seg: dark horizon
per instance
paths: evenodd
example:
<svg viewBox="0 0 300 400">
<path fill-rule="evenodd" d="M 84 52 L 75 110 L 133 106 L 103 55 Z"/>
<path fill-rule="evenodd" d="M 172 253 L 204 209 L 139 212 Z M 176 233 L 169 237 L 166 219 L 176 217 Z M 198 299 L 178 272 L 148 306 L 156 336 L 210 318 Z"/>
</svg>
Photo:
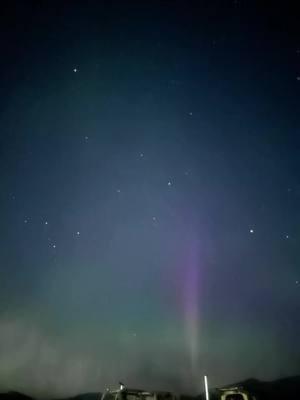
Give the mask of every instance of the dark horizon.
<svg viewBox="0 0 300 400">
<path fill-rule="evenodd" d="M 13 0 L 1 8 L 0 175 L 1 250 L 0 254 L 0 391 L 12 389 L 27 393 L 52 393 L 55 397 L 113 386 L 120 380 L 136 386 L 193 393 L 197 392 L 203 375 L 208 374 L 212 387 L 252 377 L 266 381 L 300 373 L 300 254 L 300 138 L 299 134 L 300 48 L 299 12 L 292 2 L 268 5 L 248 0 L 218 1 L 77 1 L 45 2 Z"/>
<path fill-rule="evenodd" d="M 296 376 L 292 376 L 270 381 L 264 381 L 251 378 L 241 381 L 217 387 L 209 387 L 208 389 L 212 398 L 214 398 L 218 390 L 226 388 L 238 387 L 242 388 L 253 395 L 258 396 L 259 399 L 280 399 L 282 395 L 295 397 L 299 393 L 300 387 L 300 375 Z M 105 390 L 94 392 L 76 393 L 67 397 L 52 397 L 45 393 L 42 395 L 34 396 L 27 393 L 23 393 L 11 390 L 5 393 L 0 393 L 0 400 L 19 400 L 24 399 L 63 400 L 71 399 L 92 400 L 100 400 L 99 396 L 102 396 Z M 178 399 L 183 400 L 199 399 L 205 396 L 204 386 L 198 393 L 174 393 Z M 138 390 L 148 390 L 151 392 L 155 392 L 156 388 L 143 388 L 139 387 Z M 108 389 L 116 389 L 117 385 L 113 388 Z"/>
</svg>

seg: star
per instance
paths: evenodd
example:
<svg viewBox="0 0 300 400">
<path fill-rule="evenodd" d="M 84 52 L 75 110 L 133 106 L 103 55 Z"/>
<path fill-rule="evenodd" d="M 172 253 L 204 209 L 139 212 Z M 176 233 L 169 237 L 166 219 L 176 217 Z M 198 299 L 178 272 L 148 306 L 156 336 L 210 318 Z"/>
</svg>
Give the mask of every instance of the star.
<svg viewBox="0 0 300 400">
<path fill-rule="evenodd" d="M 191 112 L 189 112 L 189 115 L 192 116 L 194 114 Z"/>
<path fill-rule="evenodd" d="M 28 223 L 28 219 L 25 219 L 24 222 L 26 225 Z"/>
<path fill-rule="evenodd" d="M 254 233 L 254 229 L 250 229 L 249 231 L 252 235 Z"/>
<path fill-rule="evenodd" d="M 154 216 L 153 215 L 152 219 L 155 223 L 157 220 L 158 219 Z"/>
<path fill-rule="evenodd" d="M 168 181 L 167 185 L 170 187 L 171 185 L 172 187 L 172 185 L 171 181 Z"/>
<path fill-rule="evenodd" d="M 285 235 L 285 238 L 288 239 L 289 239 L 289 235 Z"/>
<path fill-rule="evenodd" d="M 85 136 L 85 137 L 86 142 L 89 138 L 88 136 Z"/>
<path fill-rule="evenodd" d="M 76 68 L 74 68 L 73 71 L 75 73 L 79 70 Z"/>
<path fill-rule="evenodd" d="M 140 153 L 140 158 L 143 158 L 144 156 L 144 154 L 142 153 Z"/>
<path fill-rule="evenodd" d="M 295 281 L 296 285 L 299 285 L 299 280 L 297 280 Z"/>
<path fill-rule="evenodd" d="M 117 193 L 121 193 L 121 190 L 119 189 L 117 189 Z"/>
<path fill-rule="evenodd" d="M 296 80 L 297 78 L 297 81 L 300 81 L 300 76 L 297 76 Z"/>
<path fill-rule="evenodd" d="M 79 236 L 80 234 L 79 230 L 78 232 L 77 230 L 76 235 Z"/>
<path fill-rule="evenodd" d="M 54 243 L 52 246 L 55 250 L 56 246 Z"/>
<path fill-rule="evenodd" d="M 45 225 L 48 225 L 48 221 L 45 221 Z"/>
</svg>

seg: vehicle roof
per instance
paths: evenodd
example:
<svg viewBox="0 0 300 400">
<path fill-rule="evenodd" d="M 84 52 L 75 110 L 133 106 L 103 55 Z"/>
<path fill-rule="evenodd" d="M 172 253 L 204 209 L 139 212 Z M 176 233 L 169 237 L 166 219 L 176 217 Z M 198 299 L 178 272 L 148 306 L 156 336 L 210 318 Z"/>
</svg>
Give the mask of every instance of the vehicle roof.
<svg viewBox="0 0 300 400">
<path fill-rule="evenodd" d="M 171 392 L 167 391 L 145 391 L 147 390 L 129 388 L 125 388 L 123 389 L 107 390 L 107 393 L 116 394 L 121 392 L 125 393 L 134 394 L 148 395 L 159 394 L 171 394 Z"/>
<path fill-rule="evenodd" d="M 248 392 L 249 391 L 242 387 L 229 387 L 225 388 L 219 388 L 218 390 L 222 392 L 239 393 L 243 393 L 247 394 Z"/>
<path fill-rule="evenodd" d="M 116 394 L 117 393 L 124 392 L 124 393 L 141 394 L 153 394 L 153 392 L 151 392 L 139 389 L 123 388 L 125 389 L 109 390 L 107 392 Z"/>
</svg>

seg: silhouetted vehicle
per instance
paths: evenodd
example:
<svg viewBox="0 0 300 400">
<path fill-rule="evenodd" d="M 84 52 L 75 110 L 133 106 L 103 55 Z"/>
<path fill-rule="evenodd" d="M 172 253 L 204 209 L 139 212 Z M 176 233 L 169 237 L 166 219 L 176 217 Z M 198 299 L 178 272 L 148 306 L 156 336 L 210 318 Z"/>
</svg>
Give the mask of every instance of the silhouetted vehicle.
<svg viewBox="0 0 300 400">
<path fill-rule="evenodd" d="M 230 387 L 228 388 L 222 388 L 218 390 L 222 393 L 220 393 L 220 400 L 255 400 L 257 399 L 246 390 L 241 387 Z"/>
<path fill-rule="evenodd" d="M 133 389 L 127 388 L 122 384 L 120 384 L 120 388 L 116 390 L 107 390 L 102 396 L 101 400 L 176 400 L 176 397 L 170 392 L 155 392 L 146 391 L 138 389 Z"/>
</svg>

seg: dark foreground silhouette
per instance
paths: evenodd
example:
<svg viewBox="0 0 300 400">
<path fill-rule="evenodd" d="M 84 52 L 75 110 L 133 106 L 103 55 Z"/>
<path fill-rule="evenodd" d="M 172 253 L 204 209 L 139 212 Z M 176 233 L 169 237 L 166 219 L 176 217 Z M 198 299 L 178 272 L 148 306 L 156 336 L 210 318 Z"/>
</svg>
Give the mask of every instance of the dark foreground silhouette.
<svg viewBox="0 0 300 400">
<path fill-rule="evenodd" d="M 300 400 L 300 375 L 298 376 L 290 377 L 267 382 L 254 379 L 250 379 L 230 385 L 227 387 L 236 386 L 241 386 L 256 397 L 257 400 Z M 38 400 L 24 394 L 17 392 L 12 391 L 5 393 L 0 393 L 0 400 Z M 84 394 L 80 394 L 76 396 L 60 400 L 101 400 L 101 393 L 86 393 Z M 197 396 L 186 396 L 184 395 L 180 396 L 180 400 L 200 400 L 204 399 L 204 394 L 200 394 Z M 210 400 L 219 400 L 220 396 L 216 389 L 210 389 Z"/>
<path fill-rule="evenodd" d="M 295 376 L 271 381 L 262 381 L 255 379 L 249 379 L 244 381 L 229 385 L 223 386 L 223 388 L 230 387 L 241 387 L 254 396 L 258 400 L 300 400 L 300 376 Z M 218 391 L 212 388 L 210 395 L 210 400 L 219 400 L 220 395 Z M 204 398 L 203 393 L 200 398 Z"/>
</svg>

